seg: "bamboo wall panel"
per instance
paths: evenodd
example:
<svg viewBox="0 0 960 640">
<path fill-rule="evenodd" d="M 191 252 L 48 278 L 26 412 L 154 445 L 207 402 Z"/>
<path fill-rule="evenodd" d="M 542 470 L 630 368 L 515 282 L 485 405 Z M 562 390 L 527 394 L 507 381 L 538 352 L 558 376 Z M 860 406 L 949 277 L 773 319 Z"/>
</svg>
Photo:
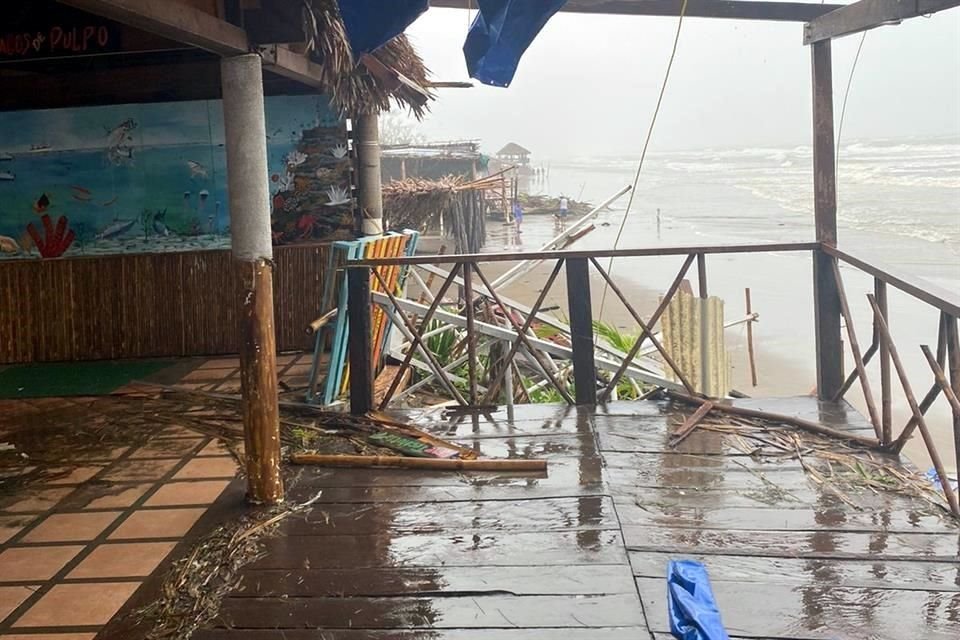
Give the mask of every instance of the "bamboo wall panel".
<svg viewBox="0 0 960 640">
<path fill-rule="evenodd" d="M 239 339 L 237 309 L 239 289 L 228 250 L 186 253 L 123 255 L 40 261 L 8 261 L 0 263 L 0 363 L 111 359 L 236 353 Z M 278 247 L 276 251 L 275 288 L 277 342 L 279 351 L 311 348 L 312 344 L 303 328 L 321 314 L 321 296 L 329 249 L 325 245 Z"/>
</svg>

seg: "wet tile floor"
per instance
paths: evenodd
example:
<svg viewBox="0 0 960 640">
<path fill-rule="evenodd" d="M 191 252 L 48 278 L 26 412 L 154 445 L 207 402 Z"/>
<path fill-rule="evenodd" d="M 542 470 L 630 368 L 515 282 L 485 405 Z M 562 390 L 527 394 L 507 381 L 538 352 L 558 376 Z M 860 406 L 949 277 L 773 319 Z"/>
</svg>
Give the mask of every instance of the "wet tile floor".
<svg viewBox="0 0 960 640">
<path fill-rule="evenodd" d="M 615 403 L 592 411 L 544 405 L 517 407 L 512 417 L 505 413 L 421 422 L 434 433 L 459 441 L 491 457 L 548 459 L 548 474 L 449 474 L 399 470 L 339 470 L 303 468 L 288 498 L 298 503 L 322 494 L 311 510 L 281 522 L 279 534 L 264 541 L 264 556 L 243 569 L 241 582 L 223 602 L 218 617 L 193 635 L 194 640 L 414 640 L 488 640 L 669 638 L 665 598 L 665 569 L 670 558 L 694 557 L 707 564 L 726 624 L 733 638 L 955 640 L 960 624 L 960 537 L 957 526 L 923 503 L 907 497 L 863 492 L 854 508 L 810 481 L 797 461 L 761 462 L 732 449 L 720 434 L 699 429 L 675 451 L 665 443 L 684 418 L 658 403 Z M 817 419 L 836 427 L 866 433 L 869 428 L 855 413 L 822 407 L 808 397 L 775 401 L 750 401 L 753 406 Z M 129 627 L 113 623 L 100 638 L 107 640 L 131 637 Z"/>
<path fill-rule="evenodd" d="M 692 557 L 706 562 L 727 628 L 733 638 L 847 639 L 955 639 L 960 625 L 960 532 L 923 502 L 906 497 L 862 492 L 853 507 L 810 481 L 797 461 L 759 462 L 730 448 L 720 434 L 698 430 L 674 451 L 665 442 L 683 418 L 651 403 L 614 403 L 591 411 L 544 405 L 517 407 L 515 412 L 440 420 L 411 414 L 437 435 L 457 440 L 491 457 L 548 459 L 548 474 L 434 473 L 400 470 L 335 470 L 304 467 L 288 498 L 299 503 L 322 493 L 313 508 L 281 523 L 279 534 L 264 541 L 265 555 L 245 568 L 239 585 L 224 601 L 218 617 L 192 636 L 197 640 L 412 640 L 667 639 L 664 567 L 671 558 Z M 213 441 L 184 429 L 169 429 L 144 442 L 77 460 L 61 477 L 0 503 L 0 638 L 119 639 L 143 637 L 124 614 L 155 597 L 164 567 L 190 547 L 176 543 L 207 531 L 240 506 L 244 481 L 230 478 L 232 461 Z M 761 402 L 763 408 L 815 418 L 839 428 L 862 430 L 867 426 L 858 415 L 822 408 L 809 398 Z M 215 391 L 235 391 L 235 364 L 222 359 L 196 368 L 184 381 Z M 6 414 L 46 409 L 45 400 Z M 73 401 L 93 411 L 101 402 Z"/>
</svg>

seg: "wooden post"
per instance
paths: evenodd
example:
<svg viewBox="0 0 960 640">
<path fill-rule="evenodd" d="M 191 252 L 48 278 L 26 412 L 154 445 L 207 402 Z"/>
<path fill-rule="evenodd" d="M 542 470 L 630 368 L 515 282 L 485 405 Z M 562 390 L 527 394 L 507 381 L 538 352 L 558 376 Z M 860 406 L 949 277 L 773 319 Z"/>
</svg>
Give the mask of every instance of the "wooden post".
<svg viewBox="0 0 960 640">
<path fill-rule="evenodd" d="M 881 377 L 881 415 L 882 435 L 881 440 L 883 444 L 888 445 L 893 441 L 892 430 L 892 387 L 890 352 L 886 341 L 879 340 L 880 373 Z M 886 283 L 878 278 L 875 281 L 875 295 L 880 312 L 889 327 L 889 319 Z"/>
<path fill-rule="evenodd" d="M 950 316 L 946 316 L 946 325 L 945 338 L 947 343 L 948 365 L 951 385 L 955 396 L 960 397 L 960 333 L 958 333 L 957 318 Z M 955 468 L 960 477 L 960 414 L 953 412 L 953 429 L 955 453 Z"/>
<path fill-rule="evenodd" d="M 283 500 L 283 487 L 280 470 L 279 410 L 278 401 L 273 296 L 270 204 L 261 59 L 257 54 L 222 59 L 221 68 L 228 188 L 231 222 L 231 246 L 240 283 L 240 370 L 247 478 L 247 499 L 254 504 L 275 504 Z"/>
<path fill-rule="evenodd" d="M 371 338 L 370 287 L 371 269 L 364 267 L 353 267 L 347 269 L 349 341 L 350 387 L 350 405 L 352 415 L 364 415 L 373 409 L 374 398 L 373 389 L 373 364 L 371 360 L 372 345 Z"/>
<path fill-rule="evenodd" d="M 835 247 L 837 240 L 836 201 L 836 177 L 831 52 L 831 42 L 827 40 L 812 45 L 813 124 L 813 144 L 816 241 Z M 836 260 L 819 249 L 814 251 L 813 260 L 815 328 L 816 332 L 817 387 L 820 400 L 831 400 L 843 384 L 841 324 L 841 313 L 839 296 L 833 270 Z"/>
<path fill-rule="evenodd" d="M 700 319 L 699 327 L 700 345 L 700 368 L 699 393 L 710 396 L 710 370 L 711 364 L 710 359 L 708 334 L 709 330 L 708 307 L 708 293 L 705 254 L 697 253 L 698 283 Z M 718 392 L 722 394 L 726 390 Z"/>
<path fill-rule="evenodd" d="M 574 258 L 566 261 L 566 273 L 573 369 L 575 389 L 575 400 L 577 405 L 597 405 L 597 383 L 594 352 L 592 306 L 590 293 L 589 264 L 587 258 Z"/>
</svg>

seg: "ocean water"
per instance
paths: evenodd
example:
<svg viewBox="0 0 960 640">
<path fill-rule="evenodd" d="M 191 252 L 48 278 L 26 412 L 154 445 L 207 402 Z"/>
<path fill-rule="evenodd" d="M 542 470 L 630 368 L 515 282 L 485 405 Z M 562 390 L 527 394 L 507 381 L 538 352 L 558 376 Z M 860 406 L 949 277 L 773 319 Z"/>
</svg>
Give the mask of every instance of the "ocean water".
<svg viewBox="0 0 960 640">
<path fill-rule="evenodd" d="M 812 150 L 807 145 L 788 148 L 715 149 L 648 154 L 620 247 L 662 243 L 725 242 L 764 242 L 808 240 L 813 238 Z M 840 144 L 838 168 L 838 221 L 841 246 L 870 255 L 955 289 L 960 279 L 960 138 L 858 141 Z M 633 181 L 637 157 L 583 157 L 549 162 L 549 179 L 531 184 L 531 192 L 556 193 L 597 202 Z M 661 213 L 661 231 L 657 238 L 655 224 L 657 208 Z M 626 207 L 626 196 L 616 206 Z"/>
</svg>

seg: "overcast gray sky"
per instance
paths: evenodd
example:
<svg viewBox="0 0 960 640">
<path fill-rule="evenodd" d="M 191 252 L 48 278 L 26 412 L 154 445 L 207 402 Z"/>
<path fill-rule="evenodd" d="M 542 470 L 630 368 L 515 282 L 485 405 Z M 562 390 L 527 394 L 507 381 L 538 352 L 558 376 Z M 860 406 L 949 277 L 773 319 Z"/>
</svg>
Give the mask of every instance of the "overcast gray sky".
<svg viewBox="0 0 960 640">
<path fill-rule="evenodd" d="M 421 130 L 431 139 L 481 138 L 488 151 L 512 140 L 531 148 L 540 158 L 603 154 L 637 154 L 642 144 L 666 65 L 676 26 L 676 18 L 605 16 L 561 13 L 552 18 L 524 56 L 512 86 L 506 89 L 478 86 L 472 89 L 442 90 Z M 720 147 L 776 146 L 810 144 L 810 49 L 801 44 L 802 24 L 698 19 L 686 19 L 651 150 L 669 150 Z M 920 136 L 960 136 L 960 9 L 868 32 L 850 94 L 843 140 Z M 467 75 L 461 49 L 467 29 L 467 14 L 464 10 L 430 9 L 407 32 L 439 80 L 466 80 Z M 833 41 L 836 116 L 860 35 Z"/>
</svg>

